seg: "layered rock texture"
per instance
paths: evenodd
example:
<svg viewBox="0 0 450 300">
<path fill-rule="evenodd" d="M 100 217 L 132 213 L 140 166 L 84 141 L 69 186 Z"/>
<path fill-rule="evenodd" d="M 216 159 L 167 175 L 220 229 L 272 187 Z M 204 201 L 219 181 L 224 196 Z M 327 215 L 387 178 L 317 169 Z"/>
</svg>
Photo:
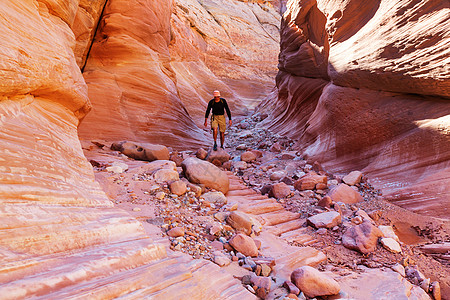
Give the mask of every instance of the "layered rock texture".
<svg viewBox="0 0 450 300">
<path fill-rule="evenodd" d="M 84 69 L 84 77 L 89 88 L 89 96 L 93 106 L 93 113 L 87 116 L 80 128 L 81 139 L 96 138 L 142 140 L 176 147 L 197 146 L 206 143 L 206 133 L 196 126 L 203 124 L 207 103 L 212 97 L 212 91 L 218 89 L 227 100 L 234 115 L 244 113 L 273 88 L 279 44 L 279 30 L 280 16 L 270 3 L 212 0 L 142 1 L 109 0 L 106 5 Z"/>
<path fill-rule="evenodd" d="M 0 299 L 22 299 L 36 297 L 59 299 L 72 297 L 83 298 L 146 297 L 166 299 L 175 292 L 183 294 L 189 291 L 193 298 L 248 298 L 249 294 L 231 277 L 212 264 L 167 254 L 164 246 L 154 242 L 146 234 L 140 222 L 113 205 L 94 179 L 92 168 L 83 155 L 77 131 L 80 122 L 92 108 L 89 96 L 95 106 L 96 117 L 87 121 L 83 132 L 103 138 L 118 137 L 122 138 L 139 137 L 145 141 L 164 140 L 169 144 L 187 137 L 201 144 L 202 132 L 193 130 L 194 123 L 183 103 L 201 101 L 187 92 L 197 92 L 206 97 L 210 89 L 220 88 L 228 97 L 236 96 L 231 88 L 207 68 L 208 59 L 200 57 L 200 52 L 188 49 L 208 45 L 198 31 L 190 29 L 187 12 L 182 4 L 172 6 L 172 1 L 41 0 L 1 1 L 0 6 L 0 54 L 0 220 Z M 251 24 L 259 24 L 260 41 L 268 43 L 256 48 L 274 47 L 277 38 L 269 32 L 277 16 L 256 4 L 233 3 L 235 12 L 242 11 L 241 22 L 252 28 Z M 243 59 L 227 66 L 231 74 L 253 74 L 244 67 L 253 63 Z M 261 71 L 260 81 L 253 77 L 252 85 L 262 88 L 269 82 L 270 68 Z M 233 44 L 246 36 L 225 39 L 226 31 L 222 28 L 223 37 L 210 38 L 218 43 Z M 180 59 L 188 56 L 184 64 L 171 62 L 172 47 Z M 103 18 L 92 49 L 91 42 L 103 10 Z M 273 61 L 273 54 L 264 55 L 263 51 L 257 60 Z M 230 61 L 239 56 L 236 49 L 230 46 Z M 85 65 L 87 86 L 80 70 Z M 185 27 L 170 27 L 180 21 Z M 185 6 L 201 6 L 197 1 Z M 245 18 L 252 16 L 253 22 L 247 22 Z"/>
<path fill-rule="evenodd" d="M 289 136 L 298 140 L 298 146 L 311 161 L 317 160 L 333 171 L 361 170 L 370 177 L 373 183 L 391 200 L 400 205 L 419 212 L 446 218 L 450 216 L 450 83 L 449 57 L 448 46 L 450 42 L 448 27 L 450 16 L 448 2 L 434 0 L 422 2 L 408 0 L 396 1 L 371 1 L 362 3 L 358 1 L 309 1 L 288 1 L 281 29 L 281 50 L 279 62 L 279 72 L 276 79 L 277 87 L 260 107 L 260 111 L 272 112 L 265 125 L 275 131 Z"/>
</svg>

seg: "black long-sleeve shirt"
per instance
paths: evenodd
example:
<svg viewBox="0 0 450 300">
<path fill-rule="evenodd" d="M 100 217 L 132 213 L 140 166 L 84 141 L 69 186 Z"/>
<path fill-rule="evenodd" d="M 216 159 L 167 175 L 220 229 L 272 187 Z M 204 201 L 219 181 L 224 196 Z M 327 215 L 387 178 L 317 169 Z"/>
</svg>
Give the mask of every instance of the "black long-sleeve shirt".
<svg viewBox="0 0 450 300">
<path fill-rule="evenodd" d="M 211 108 L 212 110 L 212 114 L 215 115 L 224 115 L 225 111 L 226 110 L 229 120 L 231 120 L 231 113 L 228 106 L 226 101 L 224 98 L 220 98 L 220 101 L 216 102 L 215 103 L 215 99 L 210 100 L 205 114 L 205 119 L 207 119 L 209 115 Z"/>
</svg>

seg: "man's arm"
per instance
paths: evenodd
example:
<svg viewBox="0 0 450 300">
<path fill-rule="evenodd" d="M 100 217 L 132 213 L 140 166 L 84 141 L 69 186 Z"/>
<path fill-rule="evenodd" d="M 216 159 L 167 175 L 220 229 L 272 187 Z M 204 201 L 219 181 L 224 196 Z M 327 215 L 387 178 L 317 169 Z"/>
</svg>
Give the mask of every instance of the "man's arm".
<svg viewBox="0 0 450 300">
<path fill-rule="evenodd" d="M 207 127 L 207 121 L 210 111 L 212 108 L 212 101 L 209 101 L 207 109 L 205 115 L 205 119 L 204 126 Z"/>
<path fill-rule="evenodd" d="M 225 99 L 224 100 L 224 106 L 228 116 L 229 120 L 229 126 L 233 125 L 232 124 L 231 116 L 231 112 L 230 111 L 227 103 Z"/>
</svg>

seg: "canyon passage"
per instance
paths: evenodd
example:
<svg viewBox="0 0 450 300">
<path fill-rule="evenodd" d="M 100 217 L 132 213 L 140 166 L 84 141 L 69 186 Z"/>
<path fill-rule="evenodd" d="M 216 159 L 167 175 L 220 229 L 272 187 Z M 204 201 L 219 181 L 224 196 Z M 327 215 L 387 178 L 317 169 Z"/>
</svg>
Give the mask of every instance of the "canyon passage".
<svg viewBox="0 0 450 300">
<path fill-rule="evenodd" d="M 447 1 L 331 0 L 245 0 L 39 0 L 7 1 L 0 3 L 0 77 L 0 266 L 0 299 L 180 299 L 445 299 L 450 299 L 450 54 L 450 5 Z M 209 121 L 204 127 L 206 106 L 218 89 L 230 108 L 233 124 L 226 129 L 224 149 L 214 150 Z"/>
</svg>

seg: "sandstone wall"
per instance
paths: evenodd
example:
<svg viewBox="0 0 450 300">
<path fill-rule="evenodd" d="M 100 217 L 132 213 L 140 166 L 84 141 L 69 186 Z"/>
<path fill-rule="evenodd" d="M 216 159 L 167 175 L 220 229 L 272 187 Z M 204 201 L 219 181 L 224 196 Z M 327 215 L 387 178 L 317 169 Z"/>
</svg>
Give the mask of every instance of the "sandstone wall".
<svg viewBox="0 0 450 300">
<path fill-rule="evenodd" d="M 276 89 L 259 108 L 265 111 L 272 111 L 270 118 L 266 119 L 265 125 L 274 130 L 298 139 L 298 147 L 312 160 L 320 160 L 329 170 L 346 172 L 357 168 L 368 174 L 372 181 L 388 198 L 405 207 L 424 213 L 446 218 L 450 216 L 450 84 L 449 53 L 450 35 L 448 28 L 450 7 L 448 2 L 435 0 L 418 2 L 409 0 L 396 1 L 378 0 L 361 2 L 352 0 L 343 1 L 297 0 L 288 2 L 281 29 L 281 49 Z"/>
<path fill-rule="evenodd" d="M 270 5 L 249 2 L 216 0 L 138 1 L 108 0 L 83 73 L 89 89 L 89 97 L 93 105 L 93 112 L 85 118 L 79 129 L 81 139 L 137 140 L 160 143 L 176 147 L 195 147 L 208 143 L 209 135 L 201 129 L 204 119 L 204 112 L 213 90 L 219 89 L 228 101 L 234 115 L 246 113 L 247 109 L 256 105 L 274 85 L 273 78 L 276 73 L 276 64 L 279 45 L 278 29 L 281 15 Z"/>
<path fill-rule="evenodd" d="M 91 107 L 88 97 L 88 89 L 80 69 L 88 52 L 89 42 L 104 1 L 54 0 L 0 1 L 0 145 L 0 299 L 19 299 L 42 298 L 49 299 L 86 298 L 109 299 L 135 293 L 131 298 L 153 297 L 168 286 L 175 287 L 164 292 L 173 295 L 175 289 L 184 294 L 195 288 L 195 297 L 199 299 L 212 298 L 246 298 L 249 294 L 234 279 L 220 271 L 218 266 L 202 262 L 193 263 L 181 257 L 168 257 L 164 246 L 155 243 L 147 236 L 141 223 L 122 210 L 116 209 L 95 180 L 92 168 L 84 156 L 78 137 L 77 127 Z"/>
</svg>

